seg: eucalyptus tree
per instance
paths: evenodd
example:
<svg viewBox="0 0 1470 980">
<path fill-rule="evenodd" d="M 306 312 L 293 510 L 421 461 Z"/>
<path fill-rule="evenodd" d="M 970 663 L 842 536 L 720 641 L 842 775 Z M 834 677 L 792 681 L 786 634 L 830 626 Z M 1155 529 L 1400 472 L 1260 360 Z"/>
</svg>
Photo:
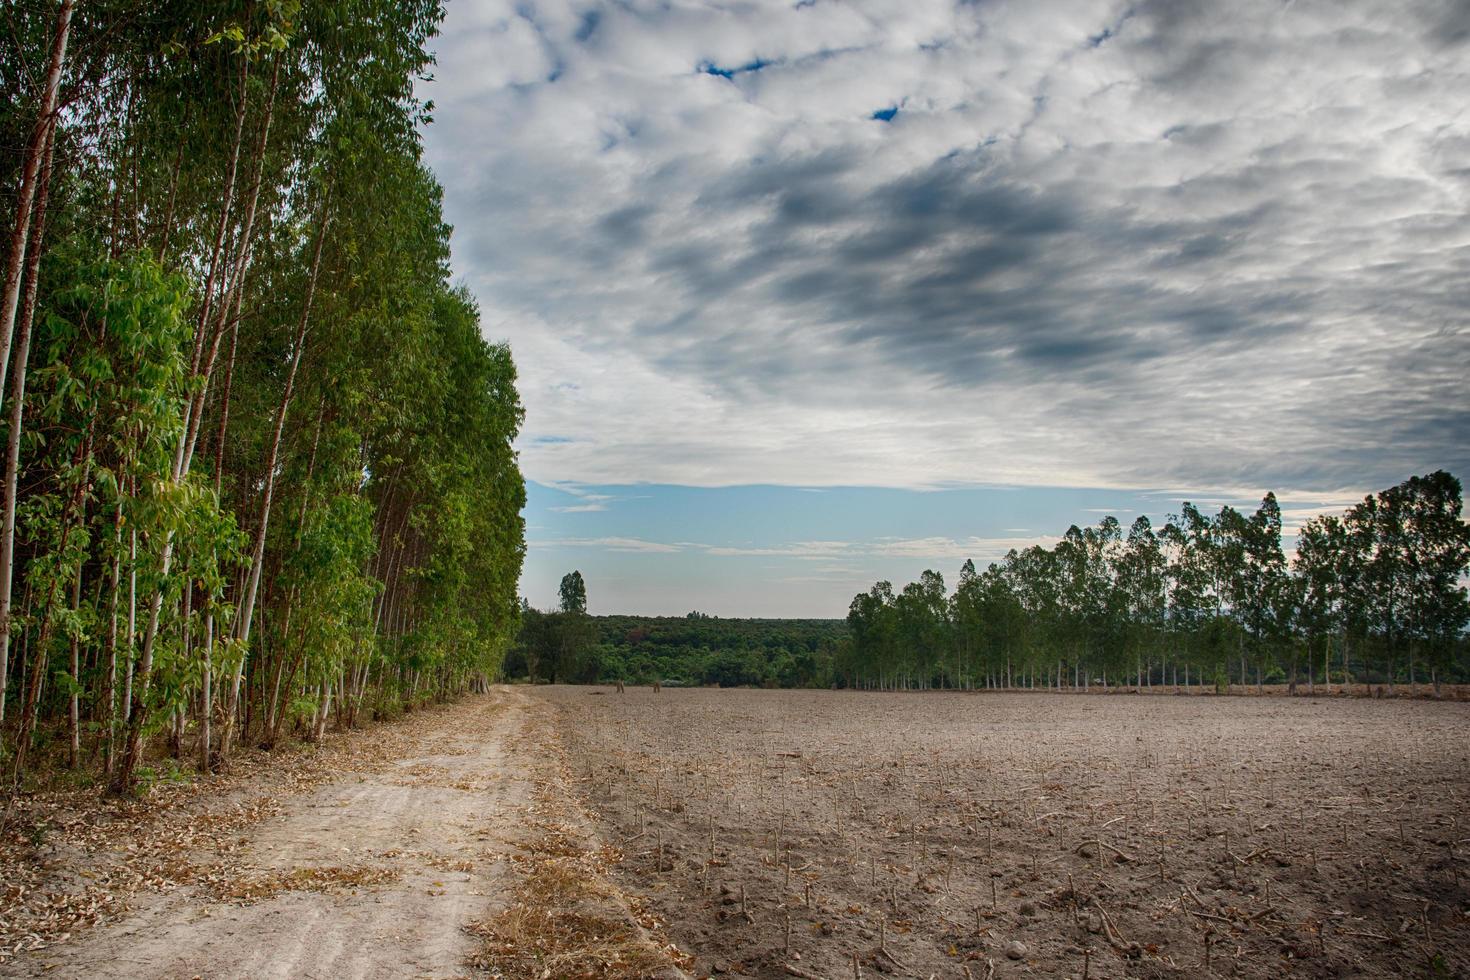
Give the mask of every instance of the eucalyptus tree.
<svg viewBox="0 0 1470 980">
<path fill-rule="evenodd" d="M 554 656 L 551 680 L 564 682 L 591 679 L 588 674 L 596 672 L 588 656 L 596 635 L 587 613 L 587 597 L 585 580 L 579 571 L 575 570 L 563 576 L 559 584 L 559 611 L 547 616 L 554 643 Z"/>
<path fill-rule="evenodd" d="M 1411 479 L 1366 498 L 1349 510 L 1344 519 L 1347 541 L 1343 575 L 1365 601 L 1364 631 L 1380 645 L 1383 673 L 1392 691 L 1402 656 L 1411 686 L 1417 683 L 1416 653 L 1423 651 L 1430 661 L 1431 678 L 1437 687 L 1444 656 L 1470 619 L 1463 578 L 1470 565 L 1470 530 L 1463 520 L 1461 484 L 1444 470 Z"/>
<path fill-rule="evenodd" d="M 969 687 L 973 682 L 973 669 L 976 652 L 984 648 L 984 631 L 988 621 L 984 611 L 984 599 L 980 579 L 973 560 L 967 559 L 962 565 L 955 591 L 950 600 L 949 617 L 951 623 L 957 671 L 963 685 Z"/>
<path fill-rule="evenodd" d="M 1294 596 L 1281 543 L 1282 524 L 1280 509 L 1273 493 L 1267 493 L 1257 510 L 1238 529 L 1240 540 L 1240 559 L 1232 602 L 1255 661 L 1258 691 L 1262 686 L 1264 669 L 1275 648 L 1286 642 L 1291 631 L 1294 612 Z M 1294 685 L 1296 664 L 1293 658 L 1290 677 Z"/>
<path fill-rule="evenodd" d="M 0 725 L 12 701 L 19 706 L 17 777 L 37 724 L 63 718 L 73 761 L 96 750 L 118 791 L 131 789 L 150 736 L 164 730 L 176 755 L 190 734 L 201 766 L 218 762 L 246 737 L 270 745 L 288 728 L 319 738 L 330 716 L 341 722 L 482 684 L 494 673 L 519 621 L 514 592 L 524 552 L 524 488 L 511 444 L 522 417 L 509 350 L 483 340 L 473 299 L 449 285 L 448 240 L 437 183 L 420 162 L 420 132 L 430 108 L 414 91 L 431 62 L 426 45 L 443 14 L 439 2 L 231 0 L 205 8 L 175 0 L 23 1 L 8 17 L 0 75 L 19 97 L 0 108 L 0 179 L 17 189 L 12 241 L 3 293 L 13 379 L 5 379 L 8 456 L 0 612 Z M 26 652 L 16 698 L 7 643 L 15 637 Z"/>
<path fill-rule="evenodd" d="M 34 104 L 16 184 L 15 212 L 11 222 L 10 244 L 0 300 L 0 406 L 4 405 L 3 381 L 7 377 L 22 291 L 23 276 L 34 282 L 37 275 L 37 257 L 41 250 L 63 71 L 66 61 L 75 0 L 61 0 L 56 9 L 44 75 L 31 100 L 19 100 Z M 7 59 L 11 64 L 14 79 L 18 84 L 28 78 L 21 59 Z M 28 18 L 11 17 L 9 27 L 14 32 L 26 30 Z M 0 612 L 0 630 L 8 634 L 8 608 Z M 17 373 L 19 388 L 23 389 L 24 365 Z M 17 84 L 10 91 L 20 93 L 22 86 Z"/>
<path fill-rule="evenodd" d="M 942 579 L 933 571 L 895 593 L 887 581 L 854 598 L 848 611 L 851 646 L 844 656 L 853 683 L 877 678 L 880 687 L 933 677 L 965 682 L 983 671 L 987 687 L 1012 687 L 1018 677 L 1033 681 L 1038 667 L 1061 688 L 1069 671 L 1073 687 L 1133 674 L 1140 685 L 1151 684 L 1156 665 L 1164 683 L 1211 684 L 1227 692 L 1234 672 L 1244 687 L 1254 666 L 1257 689 L 1279 668 L 1294 694 L 1305 650 L 1308 684 L 1314 687 L 1318 662 L 1325 682 L 1331 682 L 1335 649 L 1344 683 L 1352 679 L 1352 654 L 1377 657 L 1379 672 L 1392 683 L 1402 667 L 1413 684 L 1426 669 L 1436 688 L 1449 670 L 1462 676 L 1465 629 L 1470 622 L 1470 529 L 1462 515 L 1461 485 L 1452 475 L 1438 471 L 1371 495 L 1341 517 L 1324 515 L 1306 522 L 1290 564 L 1284 552 L 1282 509 L 1272 492 L 1249 514 L 1226 505 L 1211 517 L 1189 501 L 1157 531 L 1145 516 L 1135 520 L 1125 536 L 1117 519 L 1107 516 L 1094 527 L 1071 526 L 1053 548 L 1034 546 L 1010 553 L 978 575 L 973 561 L 964 562 L 954 594 L 941 604 Z"/>
<path fill-rule="evenodd" d="M 895 682 L 895 652 L 898 648 L 894 592 L 888 581 L 879 581 L 867 592 L 857 594 L 850 604 L 847 620 L 852 638 L 853 671 L 857 679 L 865 686 L 885 687 Z"/>
<path fill-rule="evenodd" d="M 1020 551 L 1009 550 L 1003 563 L 987 570 L 984 583 L 987 609 L 993 613 L 991 623 L 988 664 L 992 673 L 1003 677 L 1002 670 L 1024 649 L 1047 674 L 1055 656 L 1058 687 L 1063 684 L 1068 660 L 1076 671 L 1079 655 L 1064 604 L 1058 552 L 1034 545 Z"/>
<path fill-rule="evenodd" d="M 1128 645 L 1133 649 L 1138 686 L 1151 683 L 1153 658 L 1160 649 L 1165 625 L 1166 594 L 1165 589 L 1166 560 L 1159 539 L 1146 516 L 1140 516 L 1131 524 L 1125 545 L 1116 562 L 1117 587 L 1124 606 L 1124 619 Z"/>
<path fill-rule="evenodd" d="M 895 599 L 894 606 L 901 657 L 900 662 L 905 687 L 913 684 L 926 689 L 938 678 L 943 683 L 953 679 L 942 655 L 950 648 L 948 602 L 944 581 L 940 572 L 925 570 L 918 581 L 907 584 Z"/>
<path fill-rule="evenodd" d="M 1169 631 L 1176 649 L 1176 656 L 1183 660 L 1185 669 L 1185 687 L 1189 686 L 1192 666 L 1195 674 L 1203 684 L 1205 661 L 1201 640 L 1205 625 L 1220 614 L 1220 600 L 1214 589 L 1212 546 L 1209 521 L 1192 503 L 1184 502 L 1180 514 L 1169 519 L 1159 534 L 1167 554 L 1166 577 L 1169 600 L 1168 611 Z"/>
<path fill-rule="evenodd" d="M 563 576 L 559 586 L 560 607 L 563 613 L 580 613 L 585 614 L 587 610 L 587 596 L 585 582 L 580 572 L 576 570 Z"/>
<path fill-rule="evenodd" d="M 1309 690 L 1315 687 L 1314 668 L 1315 651 L 1320 644 L 1322 658 L 1322 677 L 1324 684 L 1331 685 L 1331 654 L 1333 638 L 1342 635 L 1346 611 L 1346 593 L 1341 567 L 1346 543 L 1343 521 L 1336 516 L 1320 515 L 1306 522 L 1297 535 L 1295 555 L 1292 562 L 1297 592 L 1297 628 L 1307 649 Z M 1291 684 L 1295 684 L 1294 670 Z"/>
</svg>

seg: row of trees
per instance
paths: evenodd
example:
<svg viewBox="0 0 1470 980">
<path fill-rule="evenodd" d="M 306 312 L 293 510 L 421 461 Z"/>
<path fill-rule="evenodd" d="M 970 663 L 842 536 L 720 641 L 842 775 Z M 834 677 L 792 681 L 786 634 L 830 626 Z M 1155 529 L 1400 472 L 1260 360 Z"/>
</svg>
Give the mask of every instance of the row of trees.
<svg viewBox="0 0 1470 980">
<path fill-rule="evenodd" d="M 244 741 L 269 746 L 293 728 L 318 737 L 327 724 L 461 690 L 494 674 L 516 626 L 524 488 L 510 444 L 522 418 L 508 349 L 483 342 L 473 300 L 450 284 L 440 188 L 420 160 L 420 131 L 431 109 L 413 90 L 432 62 L 426 46 L 443 14 L 438 0 L 222 0 L 202 5 L 171 0 L 24 0 L 7 8 L 0 58 L 0 175 L 11 232 L 0 311 L 0 404 L 7 443 L 0 538 L 0 753 L 19 782 L 45 738 L 63 732 L 70 765 L 96 760 L 117 790 L 131 789 L 151 744 L 214 766 Z"/>
<path fill-rule="evenodd" d="M 1389 684 L 1462 678 L 1466 626 L 1470 613 L 1464 577 L 1470 569 L 1470 528 L 1462 518 L 1461 484 L 1442 470 L 1369 496 L 1340 516 L 1317 516 L 1299 531 L 1295 557 L 1289 562 L 1282 548 L 1282 515 L 1273 493 L 1251 514 L 1226 506 L 1212 517 L 1188 503 L 1159 530 L 1142 516 L 1125 532 L 1113 516 L 1089 528 L 1070 527 L 1056 547 L 1015 550 L 980 573 L 967 560 L 952 596 L 939 573 L 930 570 L 896 594 L 886 581 L 853 598 L 848 617 L 851 635 L 836 668 L 848 685 L 873 687 L 1086 686 L 1099 683 L 1243 684 L 1282 680 L 1289 684 L 1360 680 Z"/>
</svg>

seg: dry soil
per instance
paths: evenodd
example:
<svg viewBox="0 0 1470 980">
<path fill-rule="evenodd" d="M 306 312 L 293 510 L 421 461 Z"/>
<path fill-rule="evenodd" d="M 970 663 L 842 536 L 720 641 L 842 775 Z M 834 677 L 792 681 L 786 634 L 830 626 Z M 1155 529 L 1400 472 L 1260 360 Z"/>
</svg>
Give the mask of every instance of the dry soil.
<svg viewBox="0 0 1470 980">
<path fill-rule="evenodd" d="M 556 709 L 575 781 L 602 835 L 622 849 L 618 880 L 648 903 L 701 975 L 848 977 L 899 976 L 1464 976 L 1470 973 L 1470 891 L 1466 888 L 1470 783 L 1470 704 L 1318 699 L 1019 694 L 788 692 L 666 689 L 662 692 L 560 687 L 534 691 Z"/>
</svg>

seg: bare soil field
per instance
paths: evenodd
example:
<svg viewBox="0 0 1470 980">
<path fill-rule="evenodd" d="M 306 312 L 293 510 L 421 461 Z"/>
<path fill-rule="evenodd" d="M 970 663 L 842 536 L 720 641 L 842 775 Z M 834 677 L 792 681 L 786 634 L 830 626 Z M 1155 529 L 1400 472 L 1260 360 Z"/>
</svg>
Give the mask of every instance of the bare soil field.
<svg viewBox="0 0 1470 980">
<path fill-rule="evenodd" d="M 1288 684 L 1231 684 L 1225 692 L 1216 692 L 1213 686 L 1159 684 L 1141 687 L 1127 685 L 1105 688 L 1098 686 L 1088 690 L 1043 693 L 1083 694 L 1089 696 L 1135 694 L 1162 696 L 1191 696 L 1214 697 L 1221 693 L 1234 696 L 1362 698 L 1391 699 L 1470 700 L 1470 685 L 1441 684 L 1438 690 L 1431 684 L 1421 682 L 1414 685 L 1399 683 L 1391 690 L 1386 684 L 1352 683 L 1327 685 L 1319 682 L 1312 688 L 1302 681 L 1294 694 Z"/>
<path fill-rule="evenodd" d="M 559 749 L 589 818 L 618 858 L 612 873 L 692 959 L 684 962 L 699 975 L 846 977 L 1128 976 L 1470 976 L 1470 901 L 1465 854 L 1470 847 L 1470 704 L 1399 700 L 856 693 L 685 689 L 667 690 L 542 687 L 533 693 L 555 709 Z"/>
</svg>

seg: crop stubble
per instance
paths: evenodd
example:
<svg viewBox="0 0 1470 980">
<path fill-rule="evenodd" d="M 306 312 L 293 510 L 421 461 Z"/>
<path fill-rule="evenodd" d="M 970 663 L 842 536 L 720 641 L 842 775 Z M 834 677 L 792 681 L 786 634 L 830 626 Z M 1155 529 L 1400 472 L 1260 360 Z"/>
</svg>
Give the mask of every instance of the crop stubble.
<svg viewBox="0 0 1470 980">
<path fill-rule="evenodd" d="M 1470 971 L 1465 804 L 1470 786 L 1470 704 L 1316 699 L 718 690 L 554 688 L 536 692 L 554 706 L 578 787 L 608 842 L 624 854 L 617 873 L 661 918 L 702 975 L 850 977 L 882 974 L 951 977 L 1034 974 L 1084 976 L 1463 975 Z"/>
</svg>

